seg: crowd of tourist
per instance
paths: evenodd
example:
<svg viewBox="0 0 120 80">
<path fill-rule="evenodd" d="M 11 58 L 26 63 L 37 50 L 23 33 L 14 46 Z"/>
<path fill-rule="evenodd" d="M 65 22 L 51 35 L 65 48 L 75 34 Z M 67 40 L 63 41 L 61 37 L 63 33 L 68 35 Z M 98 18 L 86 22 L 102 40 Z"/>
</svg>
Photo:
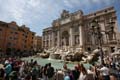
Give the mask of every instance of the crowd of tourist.
<svg viewBox="0 0 120 80">
<path fill-rule="evenodd" d="M 92 64 L 87 70 L 84 66 L 84 65 L 79 63 L 75 64 L 74 68 L 72 69 L 70 69 L 68 68 L 66 63 L 63 64 L 63 68 L 59 69 L 54 69 L 56 68 L 52 67 L 52 65 L 51 63 L 45 64 L 47 65 L 42 66 L 37 63 L 37 61 L 34 61 L 32 58 L 30 62 L 21 60 L 20 59 L 10 58 L 0 58 L 0 80 L 120 80 L 120 64 L 118 63 L 119 64 L 115 64 L 112 62 L 112 58 L 111 60 L 106 60 L 105 64 L 101 65 Z"/>
</svg>

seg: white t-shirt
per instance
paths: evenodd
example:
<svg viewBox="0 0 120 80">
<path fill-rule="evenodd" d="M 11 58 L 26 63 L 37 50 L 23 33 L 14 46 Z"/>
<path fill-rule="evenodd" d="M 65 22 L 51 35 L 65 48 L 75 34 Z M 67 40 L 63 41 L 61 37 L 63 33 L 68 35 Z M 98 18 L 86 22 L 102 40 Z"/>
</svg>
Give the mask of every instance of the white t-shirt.
<svg viewBox="0 0 120 80">
<path fill-rule="evenodd" d="M 78 80 L 84 80 L 86 76 L 85 74 L 84 76 L 82 72 L 81 72 Z"/>
<path fill-rule="evenodd" d="M 103 76 L 105 76 L 109 75 L 109 69 L 108 68 L 104 66 L 104 68 L 103 66 L 100 70 Z"/>
<path fill-rule="evenodd" d="M 94 72 L 92 72 L 92 71 L 88 69 L 87 72 L 89 74 L 94 74 Z"/>
</svg>

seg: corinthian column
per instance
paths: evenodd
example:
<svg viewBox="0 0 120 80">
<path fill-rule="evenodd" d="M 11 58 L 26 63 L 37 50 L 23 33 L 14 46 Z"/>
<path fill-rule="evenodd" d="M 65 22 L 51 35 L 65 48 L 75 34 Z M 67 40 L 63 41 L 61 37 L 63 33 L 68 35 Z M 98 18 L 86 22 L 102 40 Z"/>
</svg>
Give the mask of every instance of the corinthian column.
<svg viewBox="0 0 120 80">
<path fill-rule="evenodd" d="M 49 49 L 51 46 L 51 34 L 49 34 Z"/>
<path fill-rule="evenodd" d="M 54 47 L 54 32 L 52 32 L 52 47 Z"/>
<path fill-rule="evenodd" d="M 82 47 L 83 45 L 83 37 L 82 30 L 82 26 L 80 24 L 79 29 L 79 46 Z"/>
<path fill-rule="evenodd" d="M 45 43 L 44 42 L 45 40 L 44 36 L 45 37 L 43 34 L 42 39 L 42 48 L 44 48 Z"/>
<path fill-rule="evenodd" d="M 57 31 L 57 47 L 61 46 L 60 45 L 60 31 Z"/>
<path fill-rule="evenodd" d="M 45 34 L 45 41 L 44 46 L 46 49 L 46 43 L 47 39 Z"/>
<path fill-rule="evenodd" d="M 70 26 L 70 31 L 69 32 L 70 36 L 69 41 L 69 46 L 72 47 L 73 45 L 73 31 L 71 27 Z"/>
</svg>

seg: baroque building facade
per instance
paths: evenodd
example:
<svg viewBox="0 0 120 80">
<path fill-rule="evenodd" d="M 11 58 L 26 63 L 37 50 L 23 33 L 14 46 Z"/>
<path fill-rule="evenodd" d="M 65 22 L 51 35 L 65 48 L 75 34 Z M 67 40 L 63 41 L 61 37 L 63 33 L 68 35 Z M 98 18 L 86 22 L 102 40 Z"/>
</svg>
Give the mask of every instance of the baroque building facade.
<svg viewBox="0 0 120 80">
<path fill-rule="evenodd" d="M 87 51 L 91 51 L 99 47 L 99 41 L 98 43 L 99 38 L 94 34 L 93 35 L 93 31 L 96 32 L 90 28 L 96 26 L 91 26 L 93 20 L 95 20 L 97 23 L 96 27 L 97 26 L 101 27 L 100 28 L 102 47 L 104 47 L 112 51 L 112 49 L 116 46 L 118 41 L 118 37 L 117 37 L 119 32 L 118 31 L 117 19 L 116 12 L 114 8 L 115 7 L 109 7 L 104 9 L 86 15 L 85 16 L 81 10 L 80 10 L 73 13 L 69 13 L 69 11 L 63 10 L 63 12 L 61 14 L 60 18 L 57 19 L 52 22 L 52 26 L 47 28 L 43 30 L 43 37 L 42 35 L 43 47 L 45 49 L 49 49 L 55 47 L 59 48 L 63 48 L 65 46 L 71 48 L 83 48 L 83 50 Z"/>
</svg>

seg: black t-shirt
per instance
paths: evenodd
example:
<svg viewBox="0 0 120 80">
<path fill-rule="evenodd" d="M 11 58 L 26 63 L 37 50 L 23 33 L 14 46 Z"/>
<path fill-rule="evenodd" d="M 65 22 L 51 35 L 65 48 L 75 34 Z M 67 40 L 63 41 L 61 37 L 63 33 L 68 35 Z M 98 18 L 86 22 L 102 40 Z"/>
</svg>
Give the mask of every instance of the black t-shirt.
<svg viewBox="0 0 120 80">
<path fill-rule="evenodd" d="M 77 80 L 79 78 L 80 72 L 77 70 L 73 70 L 72 73 L 75 80 Z"/>
<path fill-rule="evenodd" d="M 54 68 L 53 67 L 49 67 L 47 70 L 47 74 L 48 78 L 49 78 L 53 77 L 54 73 Z"/>
</svg>

